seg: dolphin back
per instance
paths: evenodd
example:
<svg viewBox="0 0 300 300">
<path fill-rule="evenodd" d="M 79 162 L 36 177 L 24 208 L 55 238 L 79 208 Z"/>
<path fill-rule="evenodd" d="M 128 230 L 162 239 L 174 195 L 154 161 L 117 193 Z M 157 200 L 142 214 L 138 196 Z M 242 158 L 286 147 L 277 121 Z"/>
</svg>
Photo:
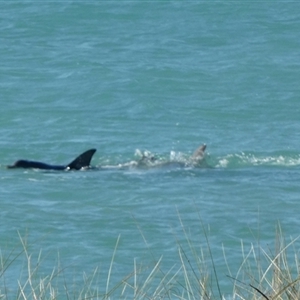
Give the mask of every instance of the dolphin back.
<svg viewBox="0 0 300 300">
<path fill-rule="evenodd" d="M 55 165 L 50 165 L 42 162 L 26 160 L 18 160 L 12 165 L 7 166 L 7 168 L 31 168 L 35 169 L 54 170 L 64 170 L 65 168 L 65 166 Z"/>
<path fill-rule="evenodd" d="M 7 168 L 32 168 L 36 169 L 53 170 L 79 170 L 82 168 L 89 167 L 90 165 L 91 160 L 93 156 L 96 151 L 96 149 L 91 149 L 86 151 L 80 155 L 68 165 L 52 165 L 41 162 L 36 161 L 24 160 L 19 160 L 17 161 L 12 165 L 7 166 Z"/>
<path fill-rule="evenodd" d="M 80 155 L 74 160 L 69 164 L 66 167 L 66 169 L 80 170 L 82 168 L 90 167 L 90 163 L 92 158 L 96 151 L 96 149 L 91 149 L 86 151 Z"/>
</svg>

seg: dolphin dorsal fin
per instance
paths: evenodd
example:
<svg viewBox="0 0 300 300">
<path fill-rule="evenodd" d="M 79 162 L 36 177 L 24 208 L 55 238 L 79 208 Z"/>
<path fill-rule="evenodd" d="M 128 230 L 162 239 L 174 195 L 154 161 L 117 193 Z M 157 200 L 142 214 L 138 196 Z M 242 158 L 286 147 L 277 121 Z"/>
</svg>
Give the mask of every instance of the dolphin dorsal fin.
<svg viewBox="0 0 300 300">
<path fill-rule="evenodd" d="M 90 165 L 91 160 L 93 156 L 96 151 L 96 149 L 91 149 L 86 151 L 80 155 L 74 160 L 69 164 L 65 167 L 68 169 L 73 169 L 78 170 L 85 167 L 89 167 Z"/>
<path fill-rule="evenodd" d="M 193 159 L 191 160 L 195 160 L 198 161 L 203 159 L 205 154 L 206 144 L 204 144 L 202 145 L 196 149 L 191 158 Z"/>
</svg>

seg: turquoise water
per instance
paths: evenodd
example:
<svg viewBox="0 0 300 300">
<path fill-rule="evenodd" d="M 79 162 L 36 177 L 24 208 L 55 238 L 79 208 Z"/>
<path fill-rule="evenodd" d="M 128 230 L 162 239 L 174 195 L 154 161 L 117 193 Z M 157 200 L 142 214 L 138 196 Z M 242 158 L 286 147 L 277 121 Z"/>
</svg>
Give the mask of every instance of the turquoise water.
<svg viewBox="0 0 300 300">
<path fill-rule="evenodd" d="M 208 236 L 217 266 L 222 291 L 225 295 L 233 289 L 223 257 L 222 246 L 226 249 L 227 259 L 234 275 L 241 262 L 241 239 L 248 247 L 259 240 L 263 248 L 272 245 L 278 220 L 288 238 L 299 236 L 300 124 L 299 119 L 300 35 L 299 4 L 295 2 L 231 2 L 127 1 L 83 2 L 79 1 L 57 2 L 7 2 L 0 3 L 1 108 L 0 137 L 1 251 L 5 257 L 12 251 L 18 252 L 21 248 L 20 236 L 27 236 L 30 251 L 35 259 L 42 248 L 42 274 L 49 274 L 59 259 L 68 286 L 82 281 L 83 272 L 90 274 L 97 266 L 106 277 L 117 239 L 120 235 L 111 282 L 111 287 L 132 271 L 134 262 L 150 267 L 163 255 L 162 266 L 165 273 L 175 265 L 179 267 L 178 244 L 186 245 L 178 215 L 197 247 L 207 247 L 201 221 Z M 83 151 L 94 147 L 98 150 L 92 161 L 93 166 L 115 166 L 138 159 L 136 149 L 150 151 L 166 161 L 191 155 L 202 142 L 207 144 L 206 168 L 116 168 L 94 171 L 64 172 L 25 170 L 7 170 L 5 166 L 23 158 L 58 164 L 67 164 Z M 19 258 L 6 273 L 6 284 L 12 294 L 21 275 L 20 268 L 26 267 Z M 103 290 L 106 282 L 101 282 L 99 289 Z"/>
</svg>

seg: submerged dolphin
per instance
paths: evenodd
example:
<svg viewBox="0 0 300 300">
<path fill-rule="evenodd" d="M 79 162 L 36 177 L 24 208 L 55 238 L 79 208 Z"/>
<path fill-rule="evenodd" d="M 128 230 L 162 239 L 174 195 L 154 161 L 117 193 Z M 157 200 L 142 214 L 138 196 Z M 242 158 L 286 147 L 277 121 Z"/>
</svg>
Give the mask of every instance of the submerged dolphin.
<svg viewBox="0 0 300 300">
<path fill-rule="evenodd" d="M 147 151 L 142 152 L 138 150 L 138 152 L 137 152 L 141 157 L 138 161 L 130 165 L 133 166 L 150 168 L 153 167 L 162 167 L 166 166 L 166 167 L 170 166 L 181 167 L 195 167 L 199 166 L 204 162 L 205 156 L 206 144 L 202 144 L 204 145 L 199 146 L 194 152 L 188 159 L 173 160 L 167 161 L 163 161 L 158 158 L 154 155 L 151 152 Z"/>
<path fill-rule="evenodd" d="M 53 170 L 79 170 L 83 168 L 88 168 L 90 167 L 90 163 L 93 156 L 96 151 L 96 149 L 91 149 L 86 151 L 77 157 L 77 158 L 67 165 L 52 165 L 41 162 L 36 161 L 24 160 L 19 160 L 17 161 L 12 165 L 7 166 L 7 168 L 32 168 L 36 169 Z"/>
</svg>

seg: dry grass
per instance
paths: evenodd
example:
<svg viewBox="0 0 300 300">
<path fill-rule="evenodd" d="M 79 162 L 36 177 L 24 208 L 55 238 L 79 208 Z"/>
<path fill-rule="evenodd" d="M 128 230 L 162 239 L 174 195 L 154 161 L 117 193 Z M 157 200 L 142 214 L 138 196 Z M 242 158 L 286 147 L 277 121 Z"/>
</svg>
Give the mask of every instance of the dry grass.
<svg viewBox="0 0 300 300">
<path fill-rule="evenodd" d="M 41 253 L 35 258 L 29 253 L 26 238 L 20 237 L 22 248 L 17 254 L 10 253 L 6 258 L 1 254 L 0 287 L 0 299 L 32 299 L 36 300 L 73 299 L 185 299 L 192 300 L 196 299 L 209 300 L 217 299 L 222 300 L 226 298 L 222 293 L 217 272 L 208 237 L 201 222 L 207 246 L 203 249 L 191 242 L 187 229 L 179 217 L 185 242 L 181 244 L 175 235 L 175 242 L 178 247 L 178 259 L 173 268 L 165 272 L 162 266 L 163 258 L 161 256 L 157 261 L 149 248 L 150 254 L 155 262 L 151 267 L 141 267 L 134 259 L 132 272 L 125 277 L 116 285 L 112 285 L 114 259 L 118 248 L 120 237 L 118 237 L 105 281 L 101 281 L 98 268 L 89 276 L 83 274 L 82 284 L 72 288 L 67 285 L 63 269 L 58 265 L 48 276 L 42 276 L 39 271 L 43 261 Z M 296 246 L 297 239 L 286 242 L 279 225 L 275 237 L 275 243 L 272 249 L 265 249 L 252 245 L 248 251 L 241 241 L 241 252 L 243 259 L 238 271 L 233 275 L 228 265 L 228 284 L 232 285 L 232 293 L 226 299 L 231 300 L 239 299 L 244 300 L 300 300 L 300 290 L 299 256 Z M 18 263 L 22 256 L 26 263 L 26 276 L 16 279 L 17 290 L 12 293 L 7 287 L 6 273 L 13 265 Z M 224 264 L 227 264 L 225 253 L 224 258 Z"/>
<path fill-rule="evenodd" d="M 280 225 L 278 225 L 275 237 L 274 249 L 262 249 L 260 246 L 257 250 L 252 246 L 250 250 L 246 253 L 242 244 L 243 261 L 236 276 L 237 280 L 235 280 L 234 291 L 235 298 L 244 300 L 249 299 L 288 300 L 295 300 L 300 299 L 300 284 L 299 261 L 299 254 L 296 248 L 296 242 L 300 236 L 288 242 L 285 241 Z"/>
</svg>

